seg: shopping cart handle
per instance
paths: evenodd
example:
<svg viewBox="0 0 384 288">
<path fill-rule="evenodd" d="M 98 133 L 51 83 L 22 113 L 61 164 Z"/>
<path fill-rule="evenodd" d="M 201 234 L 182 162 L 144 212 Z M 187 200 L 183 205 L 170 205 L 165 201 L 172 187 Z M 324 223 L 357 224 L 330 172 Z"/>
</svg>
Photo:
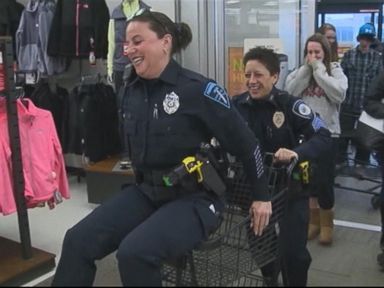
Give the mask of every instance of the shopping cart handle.
<svg viewBox="0 0 384 288">
<path fill-rule="evenodd" d="M 293 160 L 292 158 L 288 166 L 287 167 L 287 175 L 289 176 L 291 175 L 294 168 L 297 164 L 298 162 L 298 158 L 294 157 Z"/>
</svg>

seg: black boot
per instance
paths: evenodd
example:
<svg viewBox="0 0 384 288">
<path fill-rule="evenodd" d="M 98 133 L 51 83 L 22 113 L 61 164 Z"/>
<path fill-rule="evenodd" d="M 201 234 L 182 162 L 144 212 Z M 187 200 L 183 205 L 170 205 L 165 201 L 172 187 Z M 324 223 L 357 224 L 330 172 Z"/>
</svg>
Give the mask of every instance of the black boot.
<svg viewBox="0 0 384 288">
<path fill-rule="evenodd" d="M 378 264 L 384 268 L 384 252 L 380 253 L 377 257 Z"/>
<path fill-rule="evenodd" d="M 380 246 L 381 250 L 384 251 L 384 203 L 382 202 L 380 207 L 381 219 L 381 223 L 382 229 L 381 233 Z"/>
<path fill-rule="evenodd" d="M 384 203 L 381 203 L 380 209 L 381 217 L 381 221 L 382 227 L 380 243 L 380 247 L 382 251 L 377 257 L 378 264 L 384 268 Z"/>
</svg>

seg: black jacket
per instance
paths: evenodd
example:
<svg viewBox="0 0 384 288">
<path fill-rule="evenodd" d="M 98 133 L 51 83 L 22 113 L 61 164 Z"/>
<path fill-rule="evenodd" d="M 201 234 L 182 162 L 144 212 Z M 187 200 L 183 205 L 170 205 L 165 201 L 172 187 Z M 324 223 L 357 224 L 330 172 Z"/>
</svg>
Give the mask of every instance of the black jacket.
<svg viewBox="0 0 384 288">
<path fill-rule="evenodd" d="M 233 97 L 233 102 L 252 130 L 261 143 L 263 152 L 275 152 L 280 148 L 286 148 L 295 151 L 299 157 L 299 161 L 314 160 L 329 150 L 331 146 L 330 132 L 326 129 L 322 120 L 316 115 L 312 111 L 304 102 L 296 97 L 290 95 L 286 92 L 274 88 L 268 98 L 264 100 L 254 100 L 249 96 L 248 92 Z M 298 143 L 303 136 L 304 143 L 300 144 Z"/>
<path fill-rule="evenodd" d="M 49 56 L 58 56 L 71 57 L 88 58 L 91 51 L 95 53 L 96 58 L 106 58 L 108 47 L 108 37 L 109 11 L 107 6 L 105 0 L 58 0 L 55 13 L 50 32 L 47 52 Z"/>
<path fill-rule="evenodd" d="M 129 148 L 132 162 L 136 170 L 143 171 L 154 171 L 172 169 L 180 164 L 185 157 L 195 155 L 199 149 L 202 142 L 209 142 L 212 137 L 216 138 L 224 149 L 234 155 L 243 162 L 247 174 L 251 176 L 255 200 L 270 200 L 267 191 L 267 183 L 264 171 L 258 142 L 241 117 L 233 107 L 226 92 L 213 81 L 181 67 L 172 59 L 159 78 L 155 80 L 143 80 L 133 72 L 125 89 L 125 93 L 121 100 L 121 116 L 124 129 L 124 137 Z"/>
<path fill-rule="evenodd" d="M 382 119 L 384 119 L 384 103 L 383 105 L 382 101 L 384 98 L 384 72 L 381 72 L 374 80 L 371 85 L 365 98 L 365 102 L 364 109 L 368 114 L 375 118 Z"/>
<path fill-rule="evenodd" d="M 0 36 L 11 36 L 13 40 L 14 58 L 16 59 L 15 39 L 15 35 L 18 28 L 21 16 L 25 6 L 21 4 L 14 0 L 0 0 Z"/>
<path fill-rule="evenodd" d="M 98 84 L 82 85 L 75 87 L 69 97 L 68 128 L 68 153 L 72 153 L 89 157 L 90 161 L 95 162 L 103 160 L 109 156 L 117 154 L 120 150 L 120 142 L 118 132 L 118 116 L 116 104 L 116 97 L 112 87 L 99 82 Z"/>
</svg>

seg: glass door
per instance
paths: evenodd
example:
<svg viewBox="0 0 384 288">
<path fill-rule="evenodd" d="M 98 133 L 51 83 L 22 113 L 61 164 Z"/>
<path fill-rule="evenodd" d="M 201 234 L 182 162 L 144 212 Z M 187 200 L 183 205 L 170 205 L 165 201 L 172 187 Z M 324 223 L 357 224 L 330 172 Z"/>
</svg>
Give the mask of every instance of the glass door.
<svg viewBox="0 0 384 288">
<path fill-rule="evenodd" d="M 356 38 L 360 27 L 367 22 L 373 23 L 376 29 L 377 39 L 382 40 L 383 4 L 384 1 L 375 0 L 365 1 L 356 1 L 350 5 L 345 5 L 345 2 L 338 0 L 322 0 L 317 3 L 317 27 L 320 27 L 324 23 L 328 23 L 333 24 L 336 28 L 339 47 L 339 54 L 342 55 L 347 50 L 357 45 L 358 43 Z"/>
</svg>

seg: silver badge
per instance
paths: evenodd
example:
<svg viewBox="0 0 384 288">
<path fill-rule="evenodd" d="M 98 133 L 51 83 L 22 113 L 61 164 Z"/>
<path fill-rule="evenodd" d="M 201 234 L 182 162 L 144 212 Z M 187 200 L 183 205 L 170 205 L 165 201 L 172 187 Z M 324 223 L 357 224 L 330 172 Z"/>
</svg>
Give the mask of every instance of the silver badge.
<svg viewBox="0 0 384 288">
<path fill-rule="evenodd" d="M 166 94 L 165 99 L 164 97 L 163 105 L 164 111 L 168 114 L 172 114 L 176 112 L 180 106 L 179 97 L 175 92 L 171 92 L 170 94 Z"/>
<path fill-rule="evenodd" d="M 284 125 L 285 120 L 285 116 L 283 112 L 275 112 L 273 116 L 273 121 L 274 125 L 278 128 L 282 127 L 283 123 Z"/>
</svg>

